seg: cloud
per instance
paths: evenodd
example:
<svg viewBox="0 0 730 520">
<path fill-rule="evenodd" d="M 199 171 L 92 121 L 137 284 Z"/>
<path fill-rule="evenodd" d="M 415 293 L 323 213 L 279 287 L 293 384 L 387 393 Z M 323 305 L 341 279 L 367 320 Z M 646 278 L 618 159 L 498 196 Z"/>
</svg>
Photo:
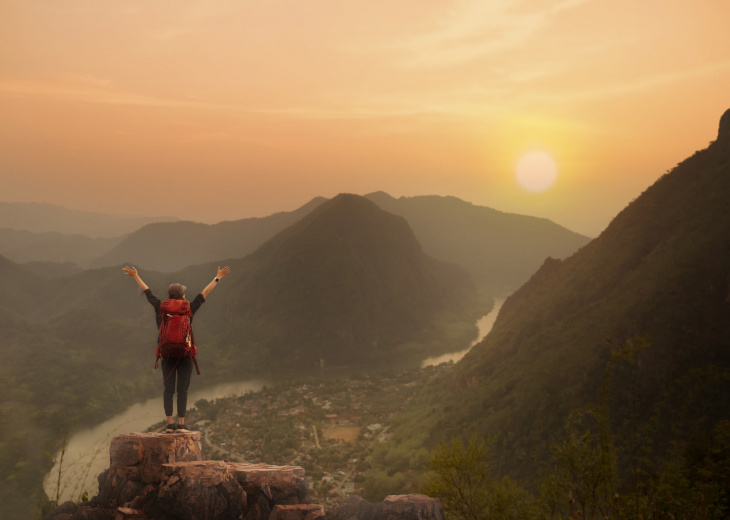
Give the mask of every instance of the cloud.
<svg viewBox="0 0 730 520">
<path fill-rule="evenodd" d="M 543 29 L 549 26 L 553 17 L 560 12 L 584 4 L 588 0 L 569 0 L 553 6 L 534 8 L 527 2 L 519 2 L 512 0 L 470 0 L 462 2 L 445 13 L 443 21 L 430 31 L 414 35 L 391 43 L 391 49 L 404 51 L 409 54 L 406 63 L 411 66 L 435 67 L 460 65 L 464 63 L 516 48 L 530 41 Z"/>
<path fill-rule="evenodd" d="M 132 105 L 144 107 L 158 107 L 191 110 L 275 116 L 296 119 L 370 119 L 384 117 L 401 117 L 427 112 L 410 104 L 406 106 L 398 106 L 385 100 L 365 105 L 335 107 L 315 106 L 291 106 L 269 107 L 260 105 L 252 106 L 235 103 L 219 103 L 179 98 L 151 96 L 127 91 L 116 87 L 112 81 L 93 77 L 73 76 L 54 82 L 42 82 L 26 80 L 0 80 L 0 93 L 16 96 L 57 100 L 72 100 L 88 103 L 112 105 Z"/>
</svg>

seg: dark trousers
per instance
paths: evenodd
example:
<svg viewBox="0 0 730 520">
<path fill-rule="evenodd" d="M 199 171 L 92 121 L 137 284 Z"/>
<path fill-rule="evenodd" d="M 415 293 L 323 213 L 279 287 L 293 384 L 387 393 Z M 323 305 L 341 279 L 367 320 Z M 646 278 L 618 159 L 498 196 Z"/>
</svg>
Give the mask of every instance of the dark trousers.
<svg viewBox="0 0 730 520">
<path fill-rule="evenodd" d="M 189 357 L 183 357 L 179 358 L 162 358 L 162 369 L 164 386 L 163 399 L 165 414 L 168 417 L 173 415 L 173 395 L 177 389 L 177 407 L 178 417 L 185 417 L 187 404 L 188 387 L 190 383 L 193 367 L 193 360 Z"/>
</svg>

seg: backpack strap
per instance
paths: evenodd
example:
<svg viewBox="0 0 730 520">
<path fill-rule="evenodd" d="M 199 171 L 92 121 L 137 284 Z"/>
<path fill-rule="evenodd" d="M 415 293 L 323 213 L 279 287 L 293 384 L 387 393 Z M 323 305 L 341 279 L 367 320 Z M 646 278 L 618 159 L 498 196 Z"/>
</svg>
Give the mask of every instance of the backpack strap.
<svg viewBox="0 0 730 520">
<path fill-rule="evenodd" d="M 200 371 L 196 359 L 197 349 L 194 338 L 194 333 L 191 326 L 190 333 L 192 346 L 190 356 L 194 364 L 197 374 L 198 375 L 200 375 Z"/>
</svg>

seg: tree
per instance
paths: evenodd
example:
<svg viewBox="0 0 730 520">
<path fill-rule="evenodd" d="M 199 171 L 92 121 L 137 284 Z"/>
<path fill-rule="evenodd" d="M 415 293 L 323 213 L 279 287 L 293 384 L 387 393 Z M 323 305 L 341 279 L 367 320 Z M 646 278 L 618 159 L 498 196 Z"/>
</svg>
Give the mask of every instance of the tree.
<svg viewBox="0 0 730 520">
<path fill-rule="evenodd" d="M 424 480 L 421 486 L 421 492 L 427 495 L 439 498 L 446 517 L 455 520 L 472 520 L 520 518 L 528 519 L 531 515 L 528 495 L 520 486 L 506 477 L 499 482 L 490 476 L 491 471 L 489 463 L 490 445 L 475 434 L 471 434 L 465 445 L 461 438 L 453 438 L 450 443 L 443 442 L 435 448 L 426 466 L 431 471 Z"/>
</svg>

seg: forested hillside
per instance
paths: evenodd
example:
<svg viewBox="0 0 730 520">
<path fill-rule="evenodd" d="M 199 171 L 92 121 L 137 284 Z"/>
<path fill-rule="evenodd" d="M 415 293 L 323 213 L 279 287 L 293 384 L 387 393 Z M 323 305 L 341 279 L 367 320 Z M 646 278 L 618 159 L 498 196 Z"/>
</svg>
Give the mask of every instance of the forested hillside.
<svg viewBox="0 0 730 520">
<path fill-rule="evenodd" d="M 499 472 L 535 480 L 551 459 L 551 446 L 563 440 L 569 420 L 615 441 L 618 462 L 624 481 L 657 479 L 673 463 L 678 469 L 673 475 L 699 483 L 702 472 L 715 480 L 728 462 L 726 426 L 730 416 L 730 215 L 726 206 L 730 196 L 730 110 L 722 118 L 717 140 L 681 163 L 628 205 L 598 238 L 564 261 L 548 259 L 534 276 L 505 302 L 492 332 L 459 363 L 452 374 L 433 387 L 424 405 L 432 408 L 431 442 L 473 430 L 497 440 L 493 450 Z M 717 453 L 718 459 L 705 459 L 703 453 Z M 583 431 L 572 430 L 577 440 Z M 601 417 L 591 423 L 587 416 Z"/>
<path fill-rule="evenodd" d="M 240 270 L 242 290 L 221 315 L 222 343 L 230 345 L 231 365 L 244 367 L 251 363 L 282 367 L 312 368 L 321 365 L 388 364 L 403 358 L 416 358 L 468 340 L 474 333 L 473 322 L 489 302 L 479 303 L 473 281 L 466 272 L 454 265 L 444 264 L 426 256 L 405 219 L 387 213 L 368 200 L 355 195 L 339 195 L 316 209 L 309 215 L 275 237 L 246 259 Z M 223 326 L 233 320 L 239 327 Z"/>
</svg>

